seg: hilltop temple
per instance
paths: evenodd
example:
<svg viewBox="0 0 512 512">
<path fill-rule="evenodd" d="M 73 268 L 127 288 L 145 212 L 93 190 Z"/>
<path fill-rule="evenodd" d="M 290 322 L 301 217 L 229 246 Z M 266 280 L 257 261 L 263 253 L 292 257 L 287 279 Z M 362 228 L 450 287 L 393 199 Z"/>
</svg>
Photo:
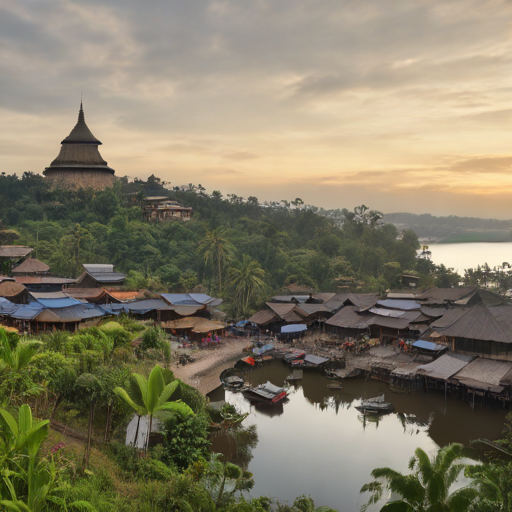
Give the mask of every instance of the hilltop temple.
<svg viewBox="0 0 512 512">
<path fill-rule="evenodd" d="M 53 182 L 53 187 L 72 189 L 85 188 L 91 187 L 96 190 L 101 190 L 113 186 L 115 179 L 115 172 L 100 155 L 98 148 L 102 143 L 94 137 L 85 122 L 83 108 L 81 102 L 77 124 L 69 135 L 61 142 L 62 146 L 59 155 L 42 173 Z"/>
</svg>

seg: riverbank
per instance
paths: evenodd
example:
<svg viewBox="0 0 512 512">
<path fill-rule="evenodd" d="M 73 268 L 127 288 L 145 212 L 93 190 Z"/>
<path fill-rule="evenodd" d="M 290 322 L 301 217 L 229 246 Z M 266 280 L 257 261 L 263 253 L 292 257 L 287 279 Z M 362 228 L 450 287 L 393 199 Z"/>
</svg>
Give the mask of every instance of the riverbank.
<svg viewBox="0 0 512 512">
<path fill-rule="evenodd" d="M 175 376 L 184 382 L 196 388 L 204 395 L 205 395 L 217 388 L 220 384 L 219 375 L 225 369 L 233 366 L 244 354 L 243 349 L 252 343 L 249 338 L 234 337 L 232 338 L 226 338 L 218 347 L 210 349 L 176 349 L 181 354 L 187 354 L 194 359 L 194 362 L 182 366 L 174 362 L 171 367 Z"/>
</svg>

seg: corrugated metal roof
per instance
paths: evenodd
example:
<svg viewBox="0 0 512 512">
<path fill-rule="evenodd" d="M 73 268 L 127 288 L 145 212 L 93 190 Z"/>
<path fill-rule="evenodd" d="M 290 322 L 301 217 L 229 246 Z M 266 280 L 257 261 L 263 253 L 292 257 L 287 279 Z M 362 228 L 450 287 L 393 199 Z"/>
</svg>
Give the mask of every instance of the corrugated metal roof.
<svg viewBox="0 0 512 512">
<path fill-rule="evenodd" d="M 220 304 L 222 301 L 219 299 L 215 299 L 205 294 L 185 294 L 169 293 L 165 293 L 160 296 L 170 304 L 175 305 L 188 305 L 192 306 L 197 305 L 212 305 L 212 306 Z M 215 301 L 215 304 L 212 302 Z"/>
<path fill-rule="evenodd" d="M 421 305 L 418 302 L 410 300 L 403 300 L 387 299 L 383 299 L 385 300 L 380 300 L 376 303 L 379 305 L 386 308 L 404 310 L 403 311 L 420 309 Z"/>
<path fill-rule="evenodd" d="M 114 271 L 114 265 L 112 264 L 83 264 L 84 269 L 89 273 L 113 273 Z"/>
<path fill-rule="evenodd" d="M 80 304 L 68 307 L 51 309 L 46 309 L 40 313 L 34 318 L 38 321 L 51 322 L 76 322 L 99 317 L 104 316 L 104 312 L 103 309 L 93 304 L 85 303 L 87 304 Z"/>
<path fill-rule="evenodd" d="M 12 318 L 24 320 L 32 320 L 44 309 L 43 305 L 37 302 L 33 302 L 28 305 L 20 305 L 16 311 L 10 315 Z"/>
</svg>

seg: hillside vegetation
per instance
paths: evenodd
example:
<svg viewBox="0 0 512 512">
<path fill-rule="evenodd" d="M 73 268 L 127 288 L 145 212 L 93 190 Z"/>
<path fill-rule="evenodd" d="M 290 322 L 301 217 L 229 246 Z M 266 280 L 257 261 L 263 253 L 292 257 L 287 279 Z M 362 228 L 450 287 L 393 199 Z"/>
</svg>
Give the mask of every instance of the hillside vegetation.
<svg viewBox="0 0 512 512">
<path fill-rule="evenodd" d="M 417 273 L 423 285 L 448 286 L 452 284 L 444 268 L 436 268 L 429 260 L 417 260 L 418 238 L 412 230 L 399 231 L 393 225 L 385 223 L 363 206 L 350 213 L 341 227 L 298 200 L 261 205 L 256 197 L 242 198 L 232 194 L 224 198 L 219 190 L 208 193 L 200 186 L 168 188 L 156 177 L 131 183 L 121 178 L 114 187 L 100 192 L 82 189 L 78 191 L 50 190 L 43 176 L 27 173 L 20 177 L 13 175 L 0 175 L 0 218 L 3 222 L 2 243 L 21 243 L 35 248 L 33 255 L 47 263 L 55 275 L 74 277 L 80 274 L 82 263 L 112 263 L 120 271 L 128 273 L 127 287 L 187 292 L 199 288 L 224 298 L 234 316 L 243 316 L 254 310 L 265 297 L 292 283 L 311 287 L 320 291 L 378 291 L 400 286 L 401 273 Z M 141 200 L 147 195 L 165 195 L 193 208 L 193 220 L 188 222 L 177 221 L 149 224 L 142 220 Z"/>
</svg>

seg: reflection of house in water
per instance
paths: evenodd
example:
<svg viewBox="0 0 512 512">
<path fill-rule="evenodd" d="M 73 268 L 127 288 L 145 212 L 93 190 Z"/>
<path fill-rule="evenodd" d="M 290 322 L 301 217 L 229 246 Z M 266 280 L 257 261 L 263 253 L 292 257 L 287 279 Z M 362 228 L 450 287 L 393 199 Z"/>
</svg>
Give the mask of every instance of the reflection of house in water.
<svg viewBox="0 0 512 512">
<path fill-rule="evenodd" d="M 159 222 L 173 220 L 180 220 L 187 221 L 191 219 L 192 208 L 181 205 L 176 201 L 172 200 L 167 197 L 153 196 L 155 197 L 148 197 L 144 199 L 143 214 L 144 220 L 150 222 Z"/>
</svg>

